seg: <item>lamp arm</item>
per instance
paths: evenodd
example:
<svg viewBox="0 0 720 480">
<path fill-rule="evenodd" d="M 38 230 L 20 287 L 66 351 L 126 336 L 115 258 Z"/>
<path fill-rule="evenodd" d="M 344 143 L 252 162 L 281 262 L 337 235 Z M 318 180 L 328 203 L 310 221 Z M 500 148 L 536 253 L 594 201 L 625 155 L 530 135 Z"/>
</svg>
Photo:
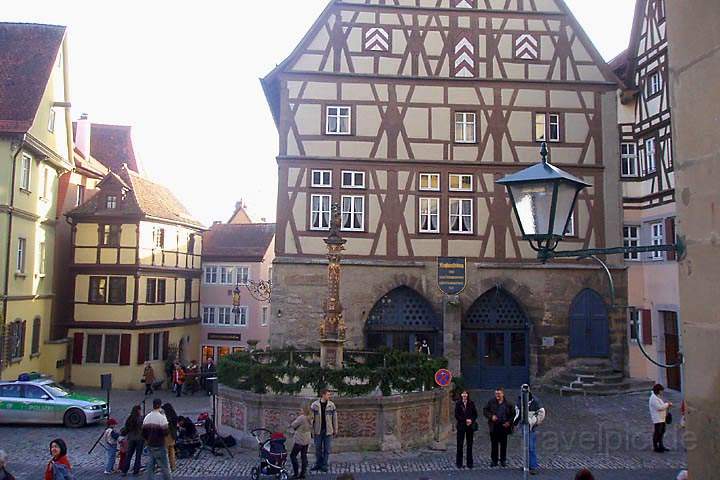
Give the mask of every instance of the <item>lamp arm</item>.
<svg viewBox="0 0 720 480">
<path fill-rule="evenodd" d="M 661 368 L 669 369 L 681 367 L 684 363 L 684 355 L 680 354 L 680 359 L 678 363 L 672 364 L 664 364 L 659 362 L 654 359 L 647 353 L 642 344 L 639 338 L 636 339 L 636 343 L 640 350 L 642 354 L 646 357 L 648 361 Z M 638 331 L 637 326 L 637 321 L 633 321 L 636 328 L 635 330 Z"/>
</svg>

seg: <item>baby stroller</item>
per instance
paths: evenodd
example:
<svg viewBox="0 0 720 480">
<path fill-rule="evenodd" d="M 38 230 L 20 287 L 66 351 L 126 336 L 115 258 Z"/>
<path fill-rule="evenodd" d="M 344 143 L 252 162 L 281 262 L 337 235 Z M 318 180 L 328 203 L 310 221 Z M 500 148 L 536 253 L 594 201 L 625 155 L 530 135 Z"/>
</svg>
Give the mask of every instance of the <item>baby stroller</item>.
<svg viewBox="0 0 720 480">
<path fill-rule="evenodd" d="M 251 433 L 258 443 L 259 453 L 259 465 L 251 469 L 251 480 L 258 480 L 261 475 L 270 476 L 275 476 L 279 480 L 287 480 L 289 476 L 285 468 L 288 454 L 285 446 L 286 438 L 282 433 L 274 433 L 267 429 L 259 428 L 251 431 Z"/>
</svg>

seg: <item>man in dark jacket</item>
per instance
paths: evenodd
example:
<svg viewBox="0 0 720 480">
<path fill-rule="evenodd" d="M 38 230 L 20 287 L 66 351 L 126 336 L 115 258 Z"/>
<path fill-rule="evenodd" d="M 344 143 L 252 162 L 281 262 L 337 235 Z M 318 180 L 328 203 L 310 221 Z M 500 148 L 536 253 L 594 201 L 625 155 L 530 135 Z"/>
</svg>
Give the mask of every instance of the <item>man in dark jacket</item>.
<svg viewBox="0 0 720 480">
<path fill-rule="evenodd" d="M 171 476 L 169 468 L 169 461 L 167 449 L 165 445 L 165 439 L 169 432 L 169 426 L 167 418 L 161 409 L 163 402 L 159 399 L 153 400 L 153 411 L 147 414 L 143 422 L 142 429 L 142 435 L 147 445 L 150 458 L 146 471 L 148 480 L 152 480 L 154 477 L 155 465 L 159 467 L 163 480 L 169 480 Z"/>
<path fill-rule="evenodd" d="M 493 467 L 498 466 L 498 452 L 500 463 L 503 467 L 507 467 L 507 437 L 512 432 L 513 420 L 515 416 L 515 406 L 505 398 L 504 387 L 498 387 L 495 391 L 495 397 L 489 401 L 483 410 L 483 415 L 487 418 L 488 422 L 491 442 L 491 458 Z"/>
</svg>

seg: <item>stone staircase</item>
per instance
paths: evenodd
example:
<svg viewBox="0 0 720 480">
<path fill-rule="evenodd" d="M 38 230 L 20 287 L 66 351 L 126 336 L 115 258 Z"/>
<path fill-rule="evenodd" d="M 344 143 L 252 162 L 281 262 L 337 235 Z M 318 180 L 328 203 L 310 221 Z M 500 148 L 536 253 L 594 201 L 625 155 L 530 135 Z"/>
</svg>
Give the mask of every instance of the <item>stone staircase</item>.
<svg viewBox="0 0 720 480">
<path fill-rule="evenodd" d="M 569 365 L 552 379 L 549 384 L 544 385 L 546 389 L 557 392 L 563 395 L 591 395 L 604 396 L 649 391 L 654 383 L 650 381 L 625 378 L 622 372 L 614 370 L 607 361 L 582 361 Z"/>
</svg>

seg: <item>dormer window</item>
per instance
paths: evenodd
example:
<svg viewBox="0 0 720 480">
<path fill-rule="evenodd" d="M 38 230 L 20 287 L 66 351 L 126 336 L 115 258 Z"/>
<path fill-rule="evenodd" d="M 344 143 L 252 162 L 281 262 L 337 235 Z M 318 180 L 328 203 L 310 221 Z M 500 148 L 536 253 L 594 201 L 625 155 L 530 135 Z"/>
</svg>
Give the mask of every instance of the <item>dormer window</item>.
<svg viewBox="0 0 720 480">
<path fill-rule="evenodd" d="M 106 197 L 106 209 L 116 209 L 117 207 L 117 196 L 115 195 L 109 195 L 107 196 Z"/>
</svg>

